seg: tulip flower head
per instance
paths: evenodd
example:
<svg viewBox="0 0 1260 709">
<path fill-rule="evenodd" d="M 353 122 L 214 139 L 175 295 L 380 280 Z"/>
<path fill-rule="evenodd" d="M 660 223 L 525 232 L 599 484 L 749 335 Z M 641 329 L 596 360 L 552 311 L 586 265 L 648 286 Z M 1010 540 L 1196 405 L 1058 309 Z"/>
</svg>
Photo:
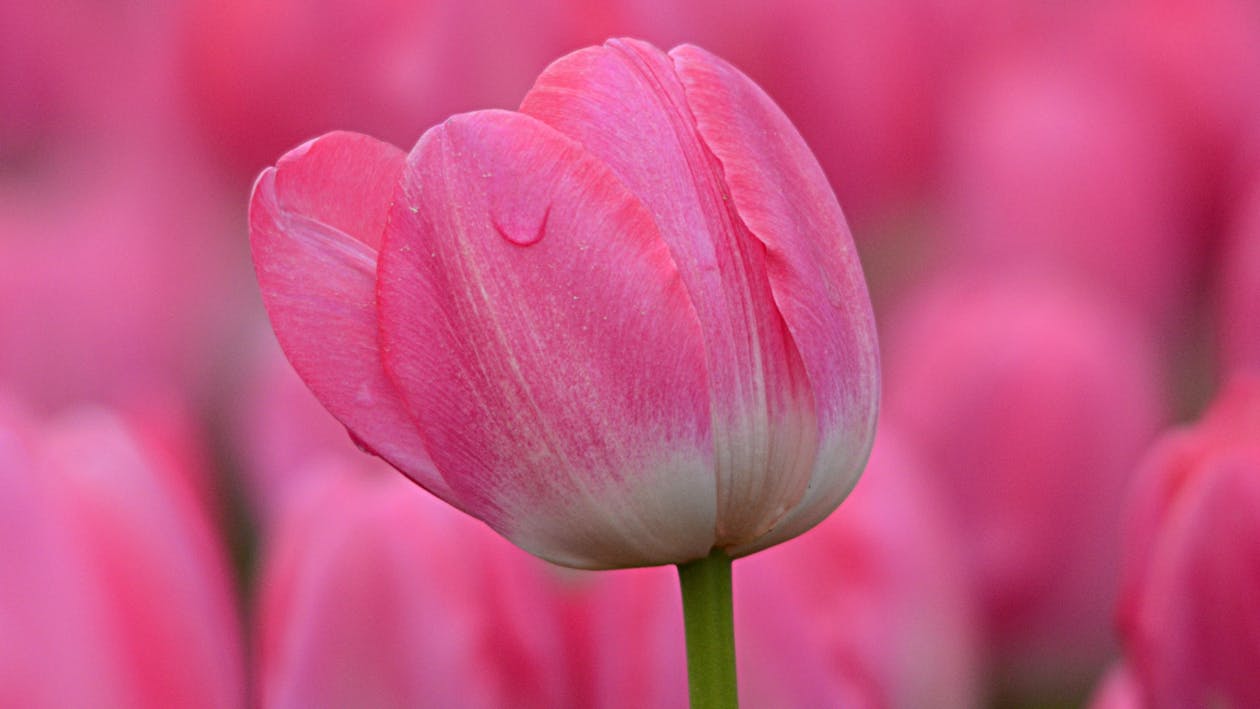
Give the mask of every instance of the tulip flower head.
<svg viewBox="0 0 1260 709">
<path fill-rule="evenodd" d="M 1153 450 L 1136 482 L 1128 517 L 1125 576 L 1119 607 L 1119 618 L 1126 658 L 1149 706 L 1215 706 L 1248 707 L 1260 704 L 1260 616 L 1256 613 L 1255 590 L 1260 584 L 1260 379 L 1247 372 L 1234 377 L 1197 425 L 1170 432 Z"/>
<path fill-rule="evenodd" d="M 226 556 L 186 467 L 197 464 L 176 453 L 158 429 L 108 410 L 82 406 L 45 420 L 32 417 L 0 400 L 0 606 L 0 707 L 98 706 L 151 708 L 177 706 L 238 707 L 245 694 L 237 611 Z"/>
<path fill-rule="evenodd" d="M 489 110 L 457 115 L 426 132 L 409 154 L 367 136 L 335 132 L 306 143 L 263 172 L 255 185 L 250 214 L 253 255 L 263 297 L 283 350 L 312 391 L 360 443 L 439 497 L 480 519 L 521 547 L 553 562 L 588 569 L 687 562 L 719 549 L 738 557 L 796 536 L 824 519 L 852 489 L 869 453 L 877 408 L 878 366 L 873 316 L 851 236 L 821 168 L 787 118 L 754 83 L 729 64 L 693 46 L 666 52 L 636 40 L 614 40 L 561 58 L 543 72 L 517 112 Z"/>
<path fill-rule="evenodd" d="M 950 483 L 942 489 L 953 516 L 964 531 L 965 555 L 981 601 L 986 643 L 1007 683 L 1026 691 L 1051 690 L 1068 683 L 1087 683 L 1111 651 L 1108 621 L 1113 604 L 1121 550 L 1116 526 L 1133 467 L 1158 429 L 1162 411 L 1155 356 L 1136 321 L 1086 293 L 1052 279 L 1018 279 L 958 270 L 923 289 L 905 311 L 892 335 L 889 413 Z"/>
</svg>

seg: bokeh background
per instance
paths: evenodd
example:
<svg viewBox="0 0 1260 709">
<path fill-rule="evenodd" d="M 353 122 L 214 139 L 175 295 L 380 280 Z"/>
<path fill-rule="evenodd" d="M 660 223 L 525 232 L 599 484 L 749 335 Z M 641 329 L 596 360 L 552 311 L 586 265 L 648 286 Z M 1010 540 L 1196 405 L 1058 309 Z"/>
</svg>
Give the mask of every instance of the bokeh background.
<svg viewBox="0 0 1260 709">
<path fill-rule="evenodd" d="M 1128 652 L 1116 620 L 1130 492 L 1161 432 L 1196 420 L 1240 372 L 1260 369 L 1260 6 L 1252 0 L 779 0 L 536 0 L 51 0 L 0 2 L 0 706 L 685 706 L 680 605 L 671 569 L 577 574 L 532 559 L 361 453 L 301 385 L 276 348 L 252 277 L 245 214 L 252 178 L 289 148 L 330 129 L 361 130 L 408 149 L 425 129 L 457 111 L 515 106 L 550 60 L 613 35 L 701 45 L 741 67 L 777 100 L 815 151 L 849 219 L 877 310 L 884 364 L 883 414 L 871 465 L 849 502 L 811 534 L 735 565 L 742 694 L 748 707 L 1080 706 Z"/>
</svg>

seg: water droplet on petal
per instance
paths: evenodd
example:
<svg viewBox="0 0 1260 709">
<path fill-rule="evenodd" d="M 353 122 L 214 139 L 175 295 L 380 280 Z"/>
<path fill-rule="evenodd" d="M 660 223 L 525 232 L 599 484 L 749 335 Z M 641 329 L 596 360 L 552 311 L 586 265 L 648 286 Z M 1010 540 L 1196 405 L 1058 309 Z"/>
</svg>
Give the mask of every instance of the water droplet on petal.
<svg viewBox="0 0 1260 709">
<path fill-rule="evenodd" d="M 497 232 L 506 240 L 519 246 L 530 246 L 537 243 L 543 238 L 550 210 L 549 205 L 531 219 L 528 214 L 516 213 L 508 216 L 500 215 L 492 215 L 492 223 Z"/>
</svg>

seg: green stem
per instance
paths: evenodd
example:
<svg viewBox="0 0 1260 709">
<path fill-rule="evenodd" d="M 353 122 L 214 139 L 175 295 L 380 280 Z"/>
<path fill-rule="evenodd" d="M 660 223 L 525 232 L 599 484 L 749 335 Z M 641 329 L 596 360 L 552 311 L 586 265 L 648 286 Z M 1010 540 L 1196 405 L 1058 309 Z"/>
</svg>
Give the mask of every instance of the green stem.
<svg viewBox="0 0 1260 709">
<path fill-rule="evenodd" d="M 684 613 L 691 709 L 737 709 L 738 705 L 732 605 L 731 560 L 723 551 L 715 549 L 708 557 L 678 565 Z"/>
</svg>

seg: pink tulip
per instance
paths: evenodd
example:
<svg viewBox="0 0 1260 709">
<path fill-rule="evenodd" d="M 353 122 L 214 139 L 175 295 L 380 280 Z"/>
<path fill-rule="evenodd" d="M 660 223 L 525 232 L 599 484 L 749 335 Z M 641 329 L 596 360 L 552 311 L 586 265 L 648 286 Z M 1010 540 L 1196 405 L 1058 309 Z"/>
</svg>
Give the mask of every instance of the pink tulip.
<svg viewBox="0 0 1260 709">
<path fill-rule="evenodd" d="M 1091 39 L 1103 55 L 1103 62 L 1121 67 L 1159 103 L 1158 110 L 1172 122 L 1180 139 L 1188 144 L 1195 161 L 1185 168 L 1211 189 L 1246 187 L 1235 182 L 1250 176 L 1238 169 L 1248 167 L 1244 148 L 1260 120 L 1260 10 L 1260 6 L 1249 0 L 1152 0 L 1136 3 L 1120 0 L 1090 3 Z"/>
<path fill-rule="evenodd" d="M 94 145 L 49 156 L 30 174 L 9 181 L 0 176 L 0 382 L 37 409 L 47 412 L 87 399 L 129 407 L 159 399 L 188 398 L 209 368 L 212 336 L 239 305 L 231 294 L 220 292 L 228 268 L 224 246 L 215 231 L 217 209 L 196 166 L 180 156 L 126 146 Z"/>
<path fill-rule="evenodd" d="M 268 707 L 379 706 L 553 707 L 570 705 L 564 630 L 546 565 L 514 548 L 476 522 L 426 496 L 398 476 L 369 463 L 369 469 L 314 471 L 309 484 L 285 507 L 268 542 L 259 609 L 260 706 Z"/>
<path fill-rule="evenodd" d="M 1226 706 L 1260 706 L 1260 614 L 1256 613 L 1255 592 L 1260 586 L 1260 379 L 1249 375 L 1235 378 L 1197 425 L 1172 432 L 1160 441 L 1141 470 L 1128 518 L 1124 585 L 1119 612 L 1125 652 L 1146 702 L 1155 707 Z"/>
<path fill-rule="evenodd" d="M 1117 520 L 1130 470 L 1156 431 L 1162 410 L 1154 353 L 1138 334 L 1141 328 L 1086 296 L 1050 281 L 988 279 L 962 273 L 925 291 L 892 326 L 888 412 L 940 473 L 945 494 L 962 529 L 968 565 L 983 605 L 985 632 L 993 661 L 1014 685 L 1032 690 L 1092 681 L 1092 671 L 1111 651 L 1109 624 L 1119 560 Z"/>
<path fill-rule="evenodd" d="M 260 705 L 267 707 L 349 706 L 590 707 L 597 709 L 686 706 L 687 686 L 676 574 L 670 568 L 632 569 L 600 574 L 559 569 L 526 554 L 480 524 L 420 492 L 381 464 L 361 459 L 356 467 L 333 461 L 307 469 L 306 484 L 286 501 L 267 541 L 259 609 Z"/>
<path fill-rule="evenodd" d="M 425 706 L 686 707 L 687 687 L 677 581 L 671 568 L 630 569 L 601 574 L 560 570 L 525 555 L 477 523 L 376 469 L 354 470 L 338 463 L 325 470 L 308 470 L 308 484 L 284 508 L 268 544 L 259 615 L 262 706 Z M 930 486 L 902 448 L 886 440 L 874 449 L 874 473 L 851 501 L 852 513 L 833 518 L 799 541 L 736 565 L 740 671 L 744 699 L 751 706 L 834 706 L 852 698 L 871 706 L 970 706 L 976 697 L 972 615 L 954 533 Z"/>
<path fill-rule="evenodd" d="M 298 0 L 193 0 L 183 15 L 181 72 L 196 123 L 227 167 L 251 173 L 308 136 L 338 128 L 359 130 L 393 141 L 414 140 L 416 130 L 452 113 L 484 106 L 509 107 L 556 53 L 598 38 L 583 36 L 581 18 L 591 10 L 581 0 L 541 0 L 524 4 L 510 0 L 339 0 L 315 4 Z"/>
<path fill-rule="evenodd" d="M 665 53 L 638 41 L 616 40 L 563 57 L 541 75 L 518 112 L 484 111 L 456 116 L 425 133 L 410 154 L 365 136 L 336 132 L 302 145 L 259 176 L 251 207 L 251 236 L 257 274 L 279 343 L 315 395 L 363 444 L 436 495 L 481 519 L 524 549 L 565 566 L 600 568 L 686 562 L 717 548 L 739 557 L 795 536 L 822 520 L 848 493 L 865 462 L 874 426 L 878 372 L 874 327 L 864 282 L 844 219 L 818 165 L 784 115 L 750 80 L 717 58 L 689 45 Z"/>
<path fill-rule="evenodd" d="M 735 564 L 735 607 L 741 699 L 750 707 L 969 707 L 978 701 L 975 611 L 960 554 L 957 533 L 934 486 L 903 442 L 884 430 L 875 444 L 868 472 L 843 511 L 799 539 Z M 589 578 L 581 594 L 592 618 L 590 661 L 598 679 L 597 701 L 619 696 L 636 698 L 620 706 L 685 706 L 682 630 L 674 574 L 668 569 L 635 569 Z M 657 679 L 636 688 L 632 677 Z"/>
<path fill-rule="evenodd" d="M 88 399 L 130 409 L 158 398 L 177 406 L 198 388 L 220 353 L 213 351 L 214 337 L 241 312 L 246 290 L 226 284 L 239 247 L 223 237 L 232 229 L 202 160 L 194 153 L 187 123 L 175 98 L 172 19 L 177 3 L 100 3 L 89 0 L 60 0 L 47 3 L 4 3 L 0 10 L 0 383 L 39 411 L 50 412 Z"/>
<path fill-rule="evenodd" d="M 173 74 L 166 69 L 172 66 L 174 3 L 134 3 L 123 5 L 80 0 L 60 0 L 46 3 L 5 3 L 0 6 L 0 156 L 26 169 L 29 160 L 51 149 L 88 142 L 154 141 L 179 125 L 169 120 L 178 114 L 179 102 L 172 100 Z M 168 124 L 155 132 L 157 122 Z"/>
<path fill-rule="evenodd" d="M 1236 217 L 1222 255 L 1218 285 L 1218 340 L 1222 352 L 1221 365 L 1226 372 L 1238 369 L 1249 369 L 1260 372 L 1260 175 Z"/>
<path fill-rule="evenodd" d="M 3 535 L 31 548 L 7 547 L 2 551 L 6 590 L 0 612 L 6 648 L 22 649 L 13 653 L 0 651 L 0 705 L 21 706 L 240 707 L 244 693 L 238 623 L 225 557 L 185 473 L 173 468 L 165 450 L 154 449 L 145 432 L 102 410 L 82 409 L 41 427 L 6 416 L 0 438 L 20 443 L 15 461 L 5 461 L 0 505 L 18 504 L 23 508 L 12 523 L 24 536 Z M 0 456 L 15 449 L 0 442 Z"/>
<path fill-rule="evenodd" d="M 1070 48 L 1012 57 L 979 71 L 958 96 L 946 130 L 943 177 L 950 229 L 955 235 L 951 256 L 961 263 L 985 262 L 1001 269 L 1066 278 L 1119 303 L 1161 331 L 1186 314 L 1186 299 L 1198 252 L 1190 229 L 1193 204 L 1188 198 L 1184 153 L 1141 89 L 1088 57 L 1076 56 Z"/>
<path fill-rule="evenodd" d="M 19 419 L 16 412 L 0 406 L 0 569 L 4 573 L 0 589 L 0 668 L 0 706 L 29 707 L 93 706 L 108 697 L 116 702 L 124 695 L 108 639 L 94 629 L 101 612 L 98 590 L 83 582 L 87 576 L 80 552 L 58 509 L 58 499 L 39 474 L 37 442 L 29 422 Z"/>
</svg>

